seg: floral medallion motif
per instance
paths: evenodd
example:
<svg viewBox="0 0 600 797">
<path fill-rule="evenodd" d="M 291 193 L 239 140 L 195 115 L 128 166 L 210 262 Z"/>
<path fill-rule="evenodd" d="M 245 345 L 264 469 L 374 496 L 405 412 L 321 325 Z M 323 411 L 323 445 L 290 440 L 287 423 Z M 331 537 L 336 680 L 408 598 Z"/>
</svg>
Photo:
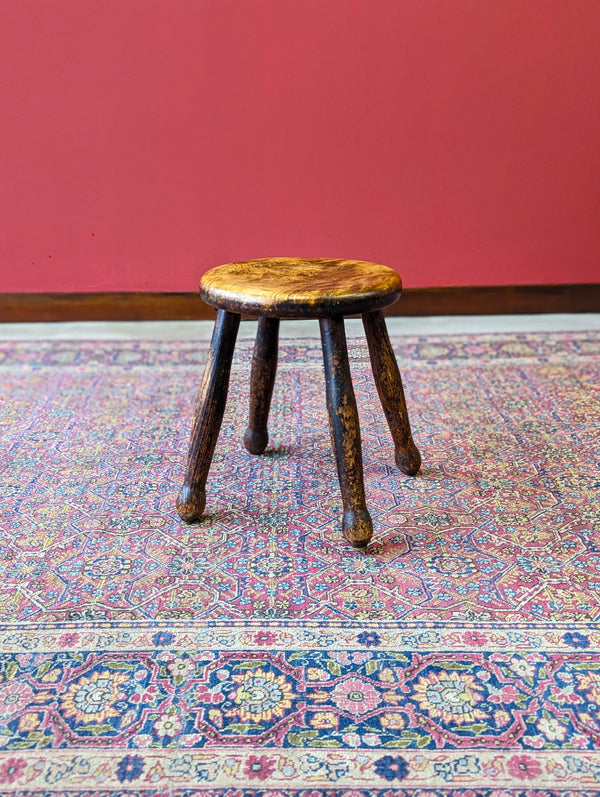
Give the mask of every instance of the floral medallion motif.
<svg viewBox="0 0 600 797">
<path fill-rule="evenodd" d="M 5 720 L 18 713 L 26 706 L 31 703 L 34 693 L 31 687 L 27 684 L 12 680 L 0 686 L 0 721 Z"/>
<path fill-rule="evenodd" d="M 120 686 L 129 680 L 129 676 L 108 671 L 94 672 L 90 677 L 83 677 L 71 685 L 61 700 L 61 707 L 65 717 L 74 717 L 79 723 L 103 722 L 110 718 L 117 717 L 122 713 L 113 705 L 118 701 L 126 696 L 120 692 Z"/>
<path fill-rule="evenodd" d="M 487 713 L 476 708 L 476 703 L 481 700 L 481 685 L 477 684 L 475 677 L 468 675 L 441 671 L 432 672 L 420 677 L 414 688 L 415 695 L 421 709 L 425 711 L 433 718 L 439 718 L 445 723 L 459 725 L 472 722 L 478 719 L 486 719 Z"/>
<path fill-rule="evenodd" d="M 381 696 L 371 683 L 357 678 L 347 678 L 336 686 L 332 694 L 332 699 L 337 706 L 350 713 L 358 716 L 369 712 L 375 709 L 381 701 Z"/>
<path fill-rule="evenodd" d="M 238 685 L 232 697 L 236 707 L 235 710 L 243 722 L 268 722 L 275 718 L 280 718 L 290 709 L 293 695 L 291 686 L 283 675 L 276 675 L 270 670 L 265 672 L 261 669 L 247 671 L 242 674 L 232 676 L 232 680 Z"/>
</svg>

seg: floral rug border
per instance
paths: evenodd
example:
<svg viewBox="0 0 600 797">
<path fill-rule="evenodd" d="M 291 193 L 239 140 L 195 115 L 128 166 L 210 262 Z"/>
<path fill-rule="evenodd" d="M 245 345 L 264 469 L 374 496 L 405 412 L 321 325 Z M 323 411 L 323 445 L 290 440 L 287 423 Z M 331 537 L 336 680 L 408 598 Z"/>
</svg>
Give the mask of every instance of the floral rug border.
<svg viewBox="0 0 600 797">
<path fill-rule="evenodd" d="M 406 789 L 429 788 L 478 788 L 515 789 L 527 787 L 538 790 L 580 790 L 598 787 L 600 779 L 600 761 L 597 753 L 556 754 L 552 752 L 531 754 L 517 751 L 403 751 L 401 755 L 366 749 L 350 751 L 312 750 L 278 750 L 236 746 L 229 748 L 194 750 L 149 750 L 129 752 L 117 749 L 87 750 L 62 750 L 28 753 L 26 757 L 0 751 L 0 775 L 8 768 L 12 770 L 11 791 L 6 791 L 7 781 L 3 785 L 3 794 L 10 794 L 36 781 L 36 790 L 64 792 L 69 789 L 100 788 L 107 791 L 126 787 L 149 788 L 221 788 L 234 785 L 239 789 L 261 788 L 266 789 L 325 789 L 402 787 Z"/>
<path fill-rule="evenodd" d="M 370 622 L 354 625 L 347 623 L 339 627 L 327 623 L 311 625 L 257 620 L 223 624 L 194 621 L 164 623 L 142 622 L 79 623 L 74 621 L 41 625 L 26 623 L 0 626 L 0 653 L 31 652 L 47 652 L 72 648 L 83 650 L 130 651 L 167 648 L 181 650 L 213 649 L 224 650 L 294 650 L 298 648 L 314 650 L 352 650 L 357 649 L 440 651 L 523 651 L 567 652 L 577 650 L 600 651 L 600 626 L 596 624 L 534 624 L 430 623 L 408 623 L 398 624 Z"/>
</svg>

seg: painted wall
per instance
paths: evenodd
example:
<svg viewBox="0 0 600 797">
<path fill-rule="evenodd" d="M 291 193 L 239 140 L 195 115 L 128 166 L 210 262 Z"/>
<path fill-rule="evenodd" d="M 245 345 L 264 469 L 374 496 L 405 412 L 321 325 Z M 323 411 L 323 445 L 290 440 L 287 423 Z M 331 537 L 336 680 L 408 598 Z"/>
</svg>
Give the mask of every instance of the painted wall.
<svg viewBox="0 0 600 797">
<path fill-rule="evenodd" d="M 574 282 L 600 281 L 600 2 L 594 0 L 103 0 L 0 0 L 0 266 L 0 291 L 195 290 L 201 271 L 220 262 L 270 255 L 340 256 L 374 260 L 398 267 L 407 286 Z"/>
</svg>

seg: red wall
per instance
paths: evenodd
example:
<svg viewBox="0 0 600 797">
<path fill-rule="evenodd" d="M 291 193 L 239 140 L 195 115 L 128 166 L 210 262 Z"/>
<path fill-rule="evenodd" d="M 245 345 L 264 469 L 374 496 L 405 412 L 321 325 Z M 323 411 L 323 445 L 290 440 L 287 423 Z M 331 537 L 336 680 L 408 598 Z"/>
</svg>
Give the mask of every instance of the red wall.
<svg viewBox="0 0 600 797">
<path fill-rule="evenodd" d="M 0 266 L 0 291 L 195 290 L 200 272 L 221 262 L 270 255 L 340 256 L 374 260 L 398 267 L 407 286 L 575 282 L 600 281 L 600 2 L 594 0 L 183 0 L 0 0 Z"/>
</svg>

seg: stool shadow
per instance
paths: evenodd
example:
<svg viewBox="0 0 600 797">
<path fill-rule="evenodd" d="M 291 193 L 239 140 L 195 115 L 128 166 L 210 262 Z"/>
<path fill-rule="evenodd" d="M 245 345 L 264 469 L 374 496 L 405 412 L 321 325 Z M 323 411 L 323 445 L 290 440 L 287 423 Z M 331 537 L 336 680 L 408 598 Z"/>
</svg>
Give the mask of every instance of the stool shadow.
<svg viewBox="0 0 600 797">
<path fill-rule="evenodd" d="M 281 446 L 269 447 L 265 450 L 261 456 L 266 457 L 273 459 L 281 458 L 292 455 L 295 450 L 293 446 L 287 445 L 279 445 Z"/>
<path fill-rule="evenodd" d="M 411 551 L 407 540 L 400 541 L 396 541 L 388 536 L 386 536 L 375 540 L 369 544 L 365 549 L 356 549 L 356 552 L 364 556 L 375 558 L 381 558 L 384 554 L 386 561 L 390 558 L 407 554 Z M 390 535 L 398 536 L 398 533 L 393 530 L 389 530 Z"/>
</svg>

